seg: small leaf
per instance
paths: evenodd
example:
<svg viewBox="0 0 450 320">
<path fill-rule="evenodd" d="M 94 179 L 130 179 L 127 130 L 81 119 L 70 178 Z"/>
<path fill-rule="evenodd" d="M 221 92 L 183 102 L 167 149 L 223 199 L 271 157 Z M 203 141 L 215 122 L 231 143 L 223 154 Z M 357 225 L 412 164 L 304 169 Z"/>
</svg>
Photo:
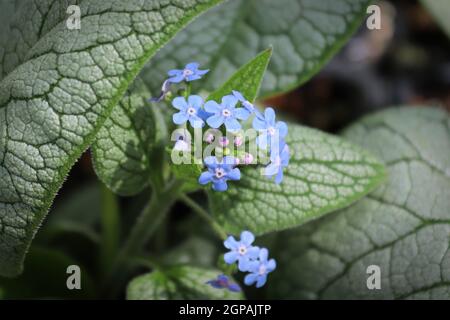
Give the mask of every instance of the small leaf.
<svg viewBox="0 0 450 320">
<path fill-rule="evenodd" d="M 237 293 L 231 292 L 225 289 L 216 289 L 205 283 L 210 280 L 215 279 L 220 272 L 215 270 L 186 266 L 177 266 L 161 271 L 157 271 L 144 275 L 138 277 L 131 281 L 127 290 L 127 300 L 138 300 L 189 299 L 242 299 L 242 293 Z"/>
<path fill-rule="evenodd" d="M 236 234 L 243 230 L 247 229 L 257 234 L 265 233 L 294 227 L 350 204 L 374 189 L 384 179 L 384 168 L 377 160 L 361 149 L 337 137 L 312 129 L 289 123 L 289 133 L 286 141 L 291 149 L 291 158 L 288 167 L 284 169 L 284 180 L 279 186 L 261 174 L 260 168 L 252 166 L 242 170 L 241 181 L 230 183 L 227 192 L 209 192 L 212 211 L 217 220 L 228 232 Z"/>
<path fill-rule="evenodd" d="M 259 54 L 233 74 L 221 87 L 210 94 L 207 100 L 213 100 L 220 101 L 223 96 L 230 94 L 234 90 L 239 91 L 248 101 L 253 102 L 256 98 L 272 54 L 272 49 L 269 48 Z"/>
<path fill-rule="evenodd" d="M 75 161 L 92 141 L 96 134 L 137 74 L 147 61 L 151 57 L 181 29 L 196 16 L 221 1 L 219 0 L 195 0 L 181 3 L 177 0 L 159 1 L 150 0 L 126 2 L 121 1 L 107 2 L 100 0 L 85 1 L 90 5 L 81 6 L 82 29 L 78 30 L 68 30 L 64 22 L 57 24 L 26 53 L 26 60 L 9 73 L 0 83 L 0 274 L 10 276 L 20 274 L 25 254 L 55 195 Z"/>
<path fill-rule="evenodd" d="M 270 46 L 274 49 L 272 60 L 262 86 L 262 96 L 275 95 L 292 89 L 307 81 L 323 67 L 330 59 L 346 42 L 363 21 L 370 0 L 232 0 L 225 3 L 207 13 L 179 34 L 164 48 L 160 51 L 142 73 L 143 79 L 154 95 L 158 94 L 166 70 L 183 67 L 187 60 L 197 61 L 211 70 L 206 79 L 208 84 L 201 83 L 202 88 L 213 91 L 219 86 L 240 67 L 262 50 Z"/>
<path fill-rule="evenodd" d="M 353 125 L 343 135 L 365 147 L 384 160 L 388 168 L 389 180 L 366 197 L 349 207 L 303 227 L 277 235 L 277 244 L 271 250 L 277 255 L 279 268 L 270 283 L 269 292 L 270 298 L 296 299 L 300 298 L 345 299 L 450 299 L 450 249 L 449 245 L 450 223 L 450 116 L 441 110 L 426 108 L 403 108 L 384 111 L 365 118 Z M 369 290 L 367 284 L 369 276 L 366 269 L 371 265 L 379 266 L 381 275 L 380 290 Z"/>
<path fill-rule="evenodd" d="M 449 18 L 450 14 L 450 2 L 447 0 L 421 0 L 422 3 L 434 17 L 438 23 L 446 33 L 449 38 L 450 36 L 450 22 Z"/>
</svg>

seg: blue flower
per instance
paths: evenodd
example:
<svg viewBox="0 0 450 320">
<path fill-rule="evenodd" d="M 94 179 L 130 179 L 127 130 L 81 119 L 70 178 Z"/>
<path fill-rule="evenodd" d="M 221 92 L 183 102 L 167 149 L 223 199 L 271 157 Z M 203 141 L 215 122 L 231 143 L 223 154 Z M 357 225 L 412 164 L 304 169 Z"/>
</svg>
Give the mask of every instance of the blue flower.
<svg viewBox="0 0 450 320">
<path fill-rule="evenodd" d="M 275 176 L 275 183 L 278 184 L 283 180 L 283 168 L 288 166 L 290 157 L 290 151 L 288 146 L 283 140 L 279 145 L 272 148 L 270 158 L 271 162 L 268 166 L 264 168 L 264 175 L 270 177 Z"/>
<path fill-rule="evenodd" d="M 232 91 L 233 96 L 241 102 L 243 107 L 251 113 L 255 113 L 256 115 L 256 116 L 260 117 L 262 116 L 260 112 L 256 109 L 254 105 L 246 99 L 244 97 L 239 91 L 233 90 Z"/>
<path fill-rule="evenodd" d="M 192 127 L 197 128 L 203 127 L 204 122 L 198 114 L 199 110 L 200 110 L 203 103 L 203 99 L 197 95 L 192 95 L 188 97 L 188 101 L 183 97 L 176 97 L 172 102 L 173 107 L 181 111 L 180 112 L 173 114 L 173 123 L 180 125 L 186 123 L 188 120 L 192 126 Z"/>
<path fill-rule="evenodd" d="M 175 69 L 168 71 L 168 76 L 171 77 L 167 80 L 172 83 L 178 83 L 184 80 L 188 82 L 200 79 L 203 75 L 210 71 L 208 70 L 200 70 L 198 69 L 199 65 L 199 63 L 193 62 L 188 64 L 187 64 L 184 69 Z"/>
<path fill-rule="evenodd" d="M 250 113 L 246 109 L 242 108 L 235 108 L 238 101 L 235 97 L 231 95 L 227 95 L 222 98 L 222 102 L 220 105 L 216 102 L 211 100 L 205 103 L 204 107 L 206 111 L 213 114 L 206 120 L 208 124 L 213 128 L 219 128 L 223 124 L 225 124 L 226 129 L 230 131 L 236 131 L 241 129 L 241 125 L 237 119 L 245 120 L 249 117 Z"/>
<path fill-rule="evenodd" d="M 237 163 L 235 158 L 231 156 L 225 156 L 220 163 L 217 158 L 213 156 L 210 156 L 204 159 L 204 163 L 207 167 L 208 171 L 203 172 L 200 176 L 198 180 L 200 184 L 204 185 L 210 182 L 213 184 L 212 188 L 216 191 L 225 191 L 228 189 L 227 180 L 240 180 L 240 170 L 234 167 Z"/>
<path fill-rule="evenodd" d="M 276 269 L 276 263 L 274 259 L 268 260 L 268 251 L 265 247 L 259 250 L 259 259 L 250 263 L 249 271 L 250 273 L 244 277 L 244 283 L 249 286 L 254 284 L 256 281 L 256 287 L 258 288 L 262 287 L 266 283 L 268 274 Z"/>
<path fill-rule="evenodd" d="M 249 270 L 250 265 L 252 261 L 258 257 L 259 252 L 259 248 L 251 245 L 255 239 L 254 235 L 248 231 L 242 231 L 240 241 L 235 240 L 234 236 L 230 236 L 224 241 L 224 245 L 227 249 L 231 250 L 224 255 L 224 259 L 227 264 L 231 264 L 237 261 L 239 270 L 244 272 Z"/>
<path fill-rule="evenodd" d="M 218 275 L 216 279 L 210 280 L 206 282 L 208 284 L 217 289 L 221 289 L 225 288 L 233 292 L 238 292 L 242 291 L 239 285 L 235 283 L 231 283 L 228 277 L 227 276 L 222 274 L 223 275 Z"/>
<path fill-rule="evenodd" d="M 253 128 L 262 132 L 257 138 L 257 142 L 260 147 L 267 150 L 267 146 L 272 146 L 272 143 L 277 143 L 277 141 L 272 141 L 272 139 L 278 140 L 283 138 L 287 135 L 288 129 L 286 123 L 280 121 L 276 122 L 275 117 L 275 111 L 271 108 L 266 108 L 263 116 L 259 117 L 255 117 L 253 121 Z"/>
</svg>

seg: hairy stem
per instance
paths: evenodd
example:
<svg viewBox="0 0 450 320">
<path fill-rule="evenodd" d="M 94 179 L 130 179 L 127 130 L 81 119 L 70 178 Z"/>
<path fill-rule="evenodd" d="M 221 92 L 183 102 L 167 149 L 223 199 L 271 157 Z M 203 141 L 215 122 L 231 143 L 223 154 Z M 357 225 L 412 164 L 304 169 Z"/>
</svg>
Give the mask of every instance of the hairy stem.
<svg viewBox="0 0 450 320">
<path fill-rule="evenodd" d="M 224 240 L 227 238 L 227 234 L 217 222 L 213 219 L 209 213 L 194 201 L 186 195 L 182 194 L 180 197 L 180 201 L 181 200 L 195 212 L 201 217 L 208 222 L 220 239 Z"/>
</svg>

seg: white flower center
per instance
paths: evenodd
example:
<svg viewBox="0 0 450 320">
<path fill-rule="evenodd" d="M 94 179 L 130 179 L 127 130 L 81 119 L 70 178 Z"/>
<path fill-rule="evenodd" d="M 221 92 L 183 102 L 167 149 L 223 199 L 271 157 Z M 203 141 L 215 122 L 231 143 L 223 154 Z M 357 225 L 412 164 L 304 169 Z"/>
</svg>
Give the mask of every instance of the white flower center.
<svg viewBox="0 0 450 320">
<path fill-rule="evenodd" d="M 266 273 L 267 269 L 265 265 L 263 264 L 262 263 L 259 267 L 259 271 L 257 272 L 261 275 L 264 275 Z"/>
<path fill-rule="evenodd" d="M 192 107 L 190 107 L 187 109 L 187 113 L 190 115 L 195 115 L 196 113 L 196 109 Z"/>
<path fill-rule="evenodd" d="M 240 245 L 238 249 L 238 253 L 241 255 L 245 255 L 247 252 L 247 247 L 243 245 Z"/>
<path fill-rule="evenodd" d="M 215 171 L 215 176 L 220 179 L 221 178 L 225 175 L 225 173 L 223 169 L 221 168 L 216 168 Z"/>
<path fill-rule="evenodd" d="M 184 69 L 183 72 L 183 76 L 187 77 L 188 76 L 192 75 L 193 73 L 193 71 L 189 69 Z"/>
<path fill-rule="evenodd" d="M 222 115 L 226 117 L 232 116 L 231 115 L 231 111 L 228 109 L 223 109 L 222 111 Z"/>
<path fill-rule="evenodd" d="M 270 127 L 266 130 L 268 130 L 269 135 L 274 136 L 276 132 L 276 129 L 274 127 Z"/>
</svg>

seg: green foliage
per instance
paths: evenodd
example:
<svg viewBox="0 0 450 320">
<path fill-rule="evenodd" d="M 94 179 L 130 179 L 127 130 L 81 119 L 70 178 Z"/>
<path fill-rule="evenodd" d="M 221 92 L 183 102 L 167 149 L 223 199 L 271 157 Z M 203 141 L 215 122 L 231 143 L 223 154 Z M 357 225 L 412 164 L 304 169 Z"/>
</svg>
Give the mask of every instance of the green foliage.
<svg viewBox="0 0 450 320">
<path fill-rule="evenodd" d="M 83 26 L 80 30 L 67 30 L 65 23 L 56 24 L 26 54 L 27 59 L 13 70 L 0 82 L 0 187 L 2 191 L 0 201 L 0 275 L 13 276 L 21 272 L 23 259 L 33 237 L 70 168 L 91 141 L 146 61 L 178 31 L 197 15 L 220 1 L 218 0 L 184 2 L 181 7 L 178 1 L 172 0 L 160 7 L 156 1 L 126 2 L 105 2 L 101 0 L 91 0 L 88 6 L 81 6 Z"/>
<path fill-rule="evenodd" d="M 339 299 L 376 298 L 447 299 L 449 295 L 450 263 L 449 235 L 450 231 L 450 117 L 445 112 L 435 109 L 403 108 L 389 110 L 364 118 L 344 132 L 344 136 L 371 151 L 385 162 L 388 168 L 389 180 L 369 195 L 348 208 L 300 228 L 277 235 L 277 243 L 273 248 L 279 259 L 279 268 L 273 278 L 269 288 L 269 297 L 274 298 L 310 298 Z M 381 270 L 381 290 L 367 290 L 366 283 L 368 276 L 366 270 L 369 265 L 378 265 Z M 286 274 L 295 275 L 286 278 Z"/>
<path fill-rule="evenodd" d="M 450 36 L 450 22 L 449 18 L 450 14 L 450 2 L 446 0 L 421 0 L 422 3 L 429 11 L 435 18 L 437 22 L 442 28 L 446 33 L 449 38 Z"/>
<path fill-rule="evenodd" d="M 285 170 L 283 182 L 278 186 L 262 174 L 259 168 L 250 167 L 242 171 L 242 179 L 237 183 L 232 185 L 226 193 L 209 192 L 210 204 L 215 218 L 228 232 L 237 234 L 242 230 L 248 229 L 256 234 L 260 234 L 294 227 L 348 205 L 374 189 L 384 179 L 384 167 L 377 160 L 361 149 L 337 137 L 312 129 L 289 123 L 289 132 L 286 141 L 291 148 L 291 157 L 289 165 Z"/>
<path fill-rule="evenodd" d="M 149 274 L 140 276 L 131 281 L 127 290 L 127 299 L 132 300 L 181 299 L 240 299 L 243 297 L 241 293 L 234 293 L 227 290 L 219 290 L 212 287 L 205 282 L 216 278 L 220 271 L 196 267 L 184 266 L 177 266 L 160 271 L 155 271 Z"/>
<path fill-rule="evenodd" d="M 262 87 L 262 96 L 274 95 L 291 89 L 305 82 L 318 72 L 341 47 L 362 22 L 369 0 L 231 0 L 210 11 L 190 25 L 155 56 L 142 73 L 142 77 L 154 96 L 158 93 L 166 71 L 173 68 L 182 66 L 187 61 L 195 60 L 212 70 L 207 79 L 206 89 L 213 91 L 218 87 L 240 67 L 259 52 L 273 45 L 273 57 Z"/>
</svg>

